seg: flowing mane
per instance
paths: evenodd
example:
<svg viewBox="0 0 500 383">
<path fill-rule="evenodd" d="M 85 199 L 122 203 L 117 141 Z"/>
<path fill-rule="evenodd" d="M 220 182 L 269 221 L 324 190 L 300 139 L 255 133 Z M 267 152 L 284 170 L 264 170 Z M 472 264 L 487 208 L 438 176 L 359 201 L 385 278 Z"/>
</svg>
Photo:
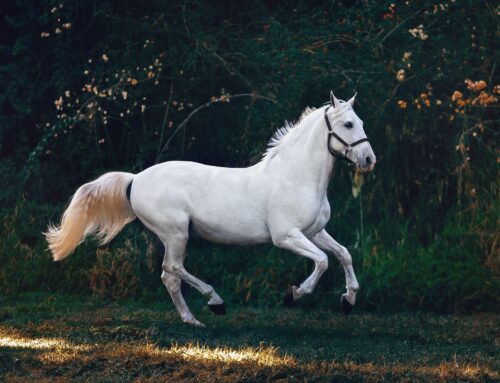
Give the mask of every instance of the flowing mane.
<svg viewBox="0 0 500 383">
<path fill-rule="evenodd" d="M 310 114 L 316 110 L 316 108 L 305 107 L 307 108 L 305 109 L 297 120 L 293 122 L 285 121 L 284 125 L 276 130 L 267 145 L 267 148 L 263 154 L 263 160 L 267 158 L 271 158 L 275 155 L 278 148 L 281 143 L 288 137 L 290 132 L 295 128 Z"/>
</svg>

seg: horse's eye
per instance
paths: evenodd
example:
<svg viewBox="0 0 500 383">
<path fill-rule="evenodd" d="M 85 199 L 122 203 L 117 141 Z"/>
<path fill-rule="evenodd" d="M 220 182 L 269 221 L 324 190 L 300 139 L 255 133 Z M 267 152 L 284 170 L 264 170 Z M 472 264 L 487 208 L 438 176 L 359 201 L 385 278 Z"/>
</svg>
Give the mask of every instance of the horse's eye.
<svg viewBox="0 0 500 383">
<path fill-rule="evenodd" d="M 348 129 L 351 129 L 353 126 L 352 122 L 347 122 L 343 125 Z"/>
</svg>

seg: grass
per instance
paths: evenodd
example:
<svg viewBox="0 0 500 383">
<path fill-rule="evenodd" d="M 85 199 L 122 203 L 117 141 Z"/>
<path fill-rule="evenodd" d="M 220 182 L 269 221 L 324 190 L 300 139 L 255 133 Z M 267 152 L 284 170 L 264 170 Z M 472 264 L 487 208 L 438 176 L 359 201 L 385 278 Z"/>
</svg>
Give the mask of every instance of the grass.
<svg viewBox="0 0 500 383">
<path fill-rule="evenodd" d="M 193 328 L 181 323 L 167 296 L 163 302 L 145 301 L 106 302 L 101 300 L 59 295 L 29 294 L 14 300 L 0 301 L 0 381 L 13 382 L 162 382 L 182 381 L 193 382 L 271 382 L 432 381 L 496 381 L 500 380 L 499 343 L 499 315 L 494 313 L 480 313 L 468 316 L 439 316 L 427 313 L 406 313 L 390 314 L 355 312 L 348 318 L 336 310 L 324 311 L 302 308 L 255 309 L 246 307 L 230 307 L 226 316 L 216 317 L 199 301 L 194 300 L 191 305 L 198 318 L 208 326 L 204 329 Z"/>
</svg>

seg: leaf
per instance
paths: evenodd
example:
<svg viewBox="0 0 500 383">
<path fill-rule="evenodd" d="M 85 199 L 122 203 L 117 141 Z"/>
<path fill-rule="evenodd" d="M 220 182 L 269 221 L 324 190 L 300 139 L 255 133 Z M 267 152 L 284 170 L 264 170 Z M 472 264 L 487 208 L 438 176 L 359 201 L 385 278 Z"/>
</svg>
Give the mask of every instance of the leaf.
<svg viewBox="0 0 500 383">
<path fill-rule="evenodd" d="M 352 180 L 352 194 L 354 198 L 357 198 L 361 192 L 362 187 L 364 180 L 362 173 L 356 172 L 355 173 Z"/>
</svg>

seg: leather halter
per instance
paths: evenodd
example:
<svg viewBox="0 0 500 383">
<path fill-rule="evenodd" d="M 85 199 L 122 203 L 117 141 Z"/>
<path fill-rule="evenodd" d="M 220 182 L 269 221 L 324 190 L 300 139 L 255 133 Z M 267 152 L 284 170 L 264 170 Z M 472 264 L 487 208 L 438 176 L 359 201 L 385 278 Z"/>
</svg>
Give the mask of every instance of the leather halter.
<svg viewBox="0 0 500 383">
<path fill-rule="evenodd" d="M 327 146 L 330 153 L 335 157 L 351 163 L 355 165 L 354 161 L 353 161 L 347 157 L 347 154 L 352 151 L 352 148 L 364 142 L 368 142 L 368 138 L 365 137 L 354 142 L 349 144 L 337 134 L 334 132 L 332 127 L 328 118 L 327 112 L 331 106 L 328 106 L 324 112 L 324 116 L 328 131 L 328 137 Z M 332 137 L 336 139 L 345 146 L 345 153 L 343 154 L 334 150 L 333 149 L 330 144 Z"/>
</svg>

